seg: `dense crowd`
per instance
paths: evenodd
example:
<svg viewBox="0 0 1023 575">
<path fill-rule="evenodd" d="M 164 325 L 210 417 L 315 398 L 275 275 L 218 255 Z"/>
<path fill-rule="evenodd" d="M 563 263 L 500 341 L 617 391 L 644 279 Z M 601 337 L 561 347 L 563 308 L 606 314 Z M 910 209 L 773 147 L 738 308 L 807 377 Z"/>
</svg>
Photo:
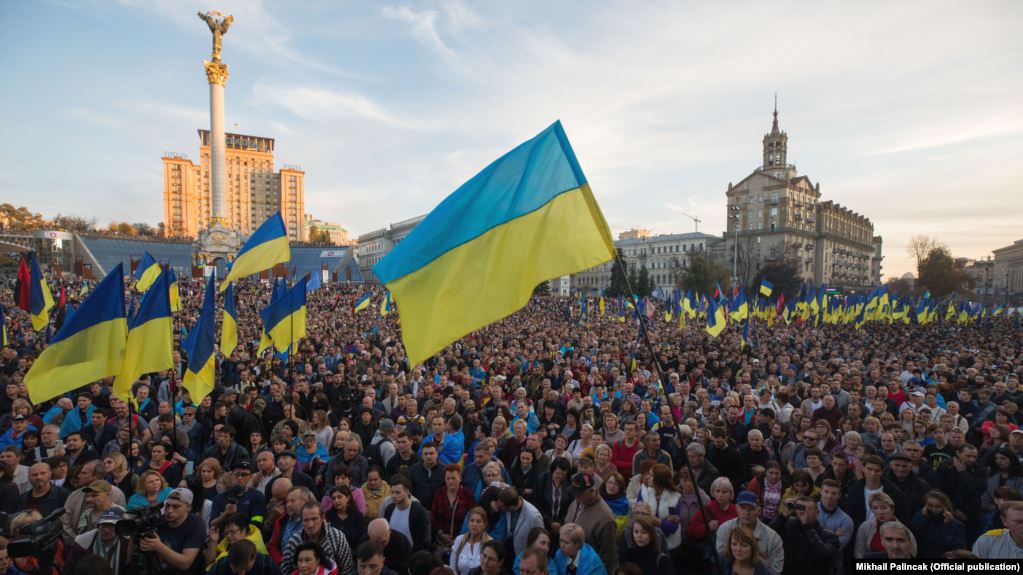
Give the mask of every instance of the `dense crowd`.
<svg viewBox="0 0 1023 575">
<path fill-rule="evenodd" d="M 38 572 L 130 574 L 144 557 L 168 574 L 518 575 L 850 573 L 853 558 L 967 557 L 1023 559 L 1023 430 L 1021 424 L 1023 336 L 1017 317 L 986 318 L 969 325 L 869 324 L 863 327 L 778 322 L 761 328 L 753 347 L 735 329 L 711 339 L 700 322 L 643 321 L 650 345 L 640 336 L 637 321 L 592 313 L 580 319 L 577 300 L 537 295 L 521 312 L 464 338 L 419 367 L 407 365 L 396 314 L 352 310 L 365 288 L 329 284 L 308 294 L 308 337 L 290 354 L 256 356 L 261 328 L 257 314 L 269 301 L 267 284 L 248 280 L 237 287 L 240 347 L 217 364 L 217 388 L 196 405 L 180 384 L 187 357 L 176 351 L 177 369 L 145 376 L 133 386 L 134 404 L 110 396 L 110 381 L 99 381 L 42 405 L 31 404 L 22 379 L 46 341 L 23 313 L 6 304 L 8 343 L 0 359 L 0 510 L 15 514 L 0 548 L 0 575 Z M 59 508 L 61 537 L 52 554 L 10 558 L 6 541 Z M 196 319 L 204 289 L 200 280 L 181 280 L 182 311 L 175 319 L 178 342 Z M 151 508 L 161 516 L 152 529 L 130 536 L 125 519 L 141 524 Z M 80 293 L 76 280 L 66 280 L 66 293 Z"/>
</svg>

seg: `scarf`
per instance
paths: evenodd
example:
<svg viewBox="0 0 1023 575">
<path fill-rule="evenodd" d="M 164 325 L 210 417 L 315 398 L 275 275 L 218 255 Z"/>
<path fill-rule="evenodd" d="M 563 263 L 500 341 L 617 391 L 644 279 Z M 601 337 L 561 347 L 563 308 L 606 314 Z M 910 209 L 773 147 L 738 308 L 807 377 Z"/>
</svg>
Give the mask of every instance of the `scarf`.
<svg viewBox="0 0 1023 575">
<path fill-rule="evenodd" d="M 612 511 L 617 516 L 625 516 L 629 514 L 630 509 L 629 504 L 629 500 L 624 495 L 614 499 L 605 499 L 605 501 Z"/>
<path fill-rule="evenodd" d="M 105 559 L 110 566 L 113 572 L 117 573 L 119 569 L 121 539 L 119 536 L 115 538 L 115 542 L 110 547 L 104 546 L 98 532 L 97 532 L 91 546 L 91 552 L 96 555 Z"/>
</svg>

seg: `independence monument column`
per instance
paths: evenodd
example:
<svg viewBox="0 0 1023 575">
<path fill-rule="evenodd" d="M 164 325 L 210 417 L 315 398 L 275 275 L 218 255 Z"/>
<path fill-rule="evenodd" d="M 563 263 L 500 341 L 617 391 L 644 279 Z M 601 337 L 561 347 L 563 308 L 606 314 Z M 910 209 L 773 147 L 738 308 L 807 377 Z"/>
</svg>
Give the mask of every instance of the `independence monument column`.
<svg viewBox="0 0 1023 575">
<path fill-rule="evenodd" d="M 226 207 L 226 172 L 225 153 L 226 141 L 224 123 L 224 92 L 228 74 L 228 66 L 221 61 L 222 39 L 233 21 L 233 15 L 224 16 L 221 12 L 214 11 L 205 13 L 199 12 L 198 16 L 208 25 L 213 37 L 212 58 L 204 63 L 210 94 L 210 217 L 205 230 L 200 233 L 198 250 L 202 258 L 208 265 L 218 258 L 229 260 L 242 244 L 237 232 L 230 227 Z"/>
</svg>

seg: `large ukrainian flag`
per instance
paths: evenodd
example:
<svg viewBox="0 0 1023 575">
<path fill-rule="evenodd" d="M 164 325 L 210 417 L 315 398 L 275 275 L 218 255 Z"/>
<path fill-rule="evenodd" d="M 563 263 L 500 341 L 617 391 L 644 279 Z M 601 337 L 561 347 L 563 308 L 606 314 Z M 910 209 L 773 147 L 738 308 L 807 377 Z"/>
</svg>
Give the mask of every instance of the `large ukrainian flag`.
<svg viewBox="0 0 1023 575">
<path fill-rule="evenodd" d="M 24 379 L 32 403 L 37 404 L 97 380 L 119 373 L 122 366 L 128 330 L 124 307 L 124 287 L 123 266 L 118 263 L 96 287 L 50 340 L 49 344 L 34 363 Z"/>
<path fill-rule="evenodd" d="M 724 309 L 720 307 L 714 302 L 712 297 L 708 304 L 708 308 L 706 320 L 706 331 L 713 337 L 718 337 L 726 326 L 726 319 Z"/>
<path fill-rule="evenodd" d="M 131 386 L 143 374 L 163 371 L 174 368 L 173 351 L 173 323 L 170 302 L 170 272 L 164 272 L 159 275 L 142 297 L 138 310 L 130 322 L 123 365 L 114 382 L 113 395 L 127 402 L 131 397 Z"/>
<path fill-rule="evenodd" d="M 290 261 L 290 251 L 287 230 L 279 211 L 266 220 L 248 239 L 231 264 L 229 272 L 221 285 L 220 290 L 224 290 L 230 282 L 255 274 L 270 268 L 279 263 Z"/>
<path fill-rule="evenodd" d="M 198 319 L 192 329 L 194 333 L 188 335 L 192 338 L 191 348 L 187 350 L 188 354 L 188 365 L 182 385 L 189 391 L 191 401 L 198 404 L 213 390 L 215 382 L 215 355 L 214 351 L 215 339 L 215 274 L 211 274 L 208 281 L 204 297 L 203 305 Z"/>
<path fill-rule="evenodd" d="M 515 312 L 527 303 L 535 286 L 544 281 L 587 269 L 612 259 L 616 255 L 610 232 L 559 121 L 499 159 L 452 193 L 372 270 L 389 289 L 398 306 L 404 340 L 411 365 L 419 364 L 451 342 Z"/>
<path fill-rule="evenodd" d="M 259 313 L 263 322 L 264 332 L 269 335 L 277 351 L 282 353 L 300 340 L 306 336 L 306 287 L 309 276 L 305 276 L 283 295 L 277 298 L 266 308 Z"/>
<path fill-rule="evenodd" d="M 232 352 L 237 346 L 237 312 L 233 294 L 233 283 L 228 286 L 224 298 L 221 339 L 221 343 L 220 350 L 224 357 L 230 358 Z"/>
<path fill-rule="evenodd" d="M 45 329 L 49 322 L 49 310 L 54 307 L 54 301 L 46 281 L 43 276 L 34 253 L 29 252 L 30 277 L 29 288 L 29 305 L 28 309 L 34 330 L 39 331 Z"/>
<path fill-rule="evenodd" d="M 144 292 L 149 289 L 160 275 L 162 271 L 162 269 L 158 262 L 146 251 L 136 269 L 134 277 L 136 280 L 135 289 L 140 292 Z"/>
</svg>

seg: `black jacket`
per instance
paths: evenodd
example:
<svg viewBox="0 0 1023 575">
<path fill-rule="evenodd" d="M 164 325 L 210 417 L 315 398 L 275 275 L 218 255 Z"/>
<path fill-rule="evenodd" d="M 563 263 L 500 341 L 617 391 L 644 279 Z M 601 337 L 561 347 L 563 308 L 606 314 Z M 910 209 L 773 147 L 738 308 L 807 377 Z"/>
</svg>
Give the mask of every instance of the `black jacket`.
<svg viewBox="0 0 1023 575">
<path fill-rule="evenodd" d="M 412 484 L 412 493 L 420 502 L 424 507 L 428 509 L 432 508 L 432 501 L 436 492 L 445 485 L 445 477 L 444 466 L 438 462 L 432 469 L 427 469 L 422 461 L 409 468 L 409 479 Z"/>
<path fill-rule="evenodd" d="M 837 535 L 819 525 L 808 526 L 801 523 L 798 518 L 779 515 L 770 525 L 783 539 L 785 554 L 783 575 L 831 575 L 834 571 L 834 556 L 838 553 L 840 544 Z"/>
<path fill-rule="evenodd" d="M 418 501 L 413 501 L 409 511 L 409 528 L 414 540 L 410 541 L 413 552 L 425 550 L 430 551 L 433 543 L 429 512 Z M 393 502 L 387 506 L 382 515 L 390 523 L 396 506 Z M 402 535 L 399 533 L 392 533 L 392 536 L 397 535 Z"/>
<path fill-rule="evenodd" d="M 861 479 L 854 482 L 846 493 L 842 508 L 853 520 L 855 530 L 864 522 L 867 516 L 867 508 L 865 500 L 865 480 Z M 899 520 L 908 525 L 913 514 L 908 508 L 904 494 L 898 487 L 886 478 L 882 478 L 882 490 L 895 501 L 895 515 Z"/>
</svg>

